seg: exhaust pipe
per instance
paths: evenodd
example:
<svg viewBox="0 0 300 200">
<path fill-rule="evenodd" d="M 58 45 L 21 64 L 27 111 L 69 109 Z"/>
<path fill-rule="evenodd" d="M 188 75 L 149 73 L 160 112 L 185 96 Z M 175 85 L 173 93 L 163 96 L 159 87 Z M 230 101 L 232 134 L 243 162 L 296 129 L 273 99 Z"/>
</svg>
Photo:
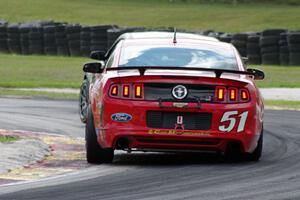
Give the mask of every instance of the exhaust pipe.
<svg viewBox="0 0 300 200">
<path fill-rule="evenodd" d="M 129 149 L 129 140 L 126 138 L 121 138 L 117 140 L 116 147 L 118 149 L 123 149 L 121 150 L 128 149 Z"/>
</svg>

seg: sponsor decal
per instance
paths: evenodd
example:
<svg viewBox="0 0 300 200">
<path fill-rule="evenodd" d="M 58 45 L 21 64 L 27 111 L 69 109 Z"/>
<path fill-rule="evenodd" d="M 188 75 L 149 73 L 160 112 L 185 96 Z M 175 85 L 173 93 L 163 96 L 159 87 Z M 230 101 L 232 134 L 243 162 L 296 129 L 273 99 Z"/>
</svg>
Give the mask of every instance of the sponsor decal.
<svg viewBox="0 0 300 200">
<path fill-rule="evenodd" d="M 181 134 L 190 135 L 210 135 L 210 133 L 208 132 L 192 131 L 176 130 L 164 130 L 156 129 L 152 129 L 148 131 L 149 134 L 156 135 L 164 134 L 167 135 L 183 135 Z"/>
<path fill-rule="evenodd" d="M 175 125 L 175 130 L 182 129 L 180 130 L 184 130 L 183 117 L 184 116 L 177 116 L 177 123 Z"/>
<path fill-rule="evenodd" d="M 111 115 L 111 119 L 114 121 L 119 122 L 127 122 L 131 120 L 132 118 L 133 117 L 129 114 L 125 113 L 115 113 Z"/>
<path fill-rule="evenodd" d="M 183 108 L 188 107 L 188 103 L 174 102 L 173 105 L 173 107 L 179 108 Z"/>
</svg>

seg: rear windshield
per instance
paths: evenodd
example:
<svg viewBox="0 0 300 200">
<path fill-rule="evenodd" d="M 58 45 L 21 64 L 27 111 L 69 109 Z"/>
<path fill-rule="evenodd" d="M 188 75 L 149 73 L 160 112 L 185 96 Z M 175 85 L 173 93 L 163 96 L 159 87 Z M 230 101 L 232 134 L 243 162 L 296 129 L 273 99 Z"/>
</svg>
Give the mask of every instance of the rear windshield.
<svg viewBox="0 0 300 200">
<path fill-rule="evenodd" d="M 122 48 L 119 64 L 120 67 L 141 66 L 157 66 L 161 67 L 165 66 L 184 67 L 197 67 L 204 68 L 225 69 L 238 70 L 238 65 L 235 56 L 234 51 L 230 48 L 222 48 L 215 46 L 211 45 L 186 47 L 186 46 L 181 47 L 179 46 L 158 46 L 145 45 L 141 46 L 127 46 Z"/>
</svg>

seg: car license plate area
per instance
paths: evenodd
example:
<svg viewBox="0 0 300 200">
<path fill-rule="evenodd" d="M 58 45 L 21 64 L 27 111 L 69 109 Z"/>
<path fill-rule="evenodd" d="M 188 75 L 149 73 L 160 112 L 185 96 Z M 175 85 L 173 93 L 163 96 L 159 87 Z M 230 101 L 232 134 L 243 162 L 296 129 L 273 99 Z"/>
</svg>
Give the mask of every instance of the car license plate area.
<svg viewBox="0 0 300 200">
<path fill-rule="evenodd" d="M 212 113 L 208 113 L 188 112 L 172 112 L 152 111 L 148 111 L 147 114 L 147 127 L 152 128 L 176 129 L 179 127 L 180 129 L 189 130 L 211 130 Z"/>
</svg>

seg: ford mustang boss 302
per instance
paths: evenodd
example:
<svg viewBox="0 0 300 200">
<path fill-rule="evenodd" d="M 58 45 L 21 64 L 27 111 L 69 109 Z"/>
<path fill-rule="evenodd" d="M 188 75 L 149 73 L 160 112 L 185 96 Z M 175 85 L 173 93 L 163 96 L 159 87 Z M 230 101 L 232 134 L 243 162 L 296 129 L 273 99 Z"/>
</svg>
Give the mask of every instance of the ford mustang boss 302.
<svg viewBox="0 0 300 200">
<path fill-rule="evenodd" d="M 140 33 L 126 33 L 120 36 L 106 53 L 98 51 L 90 53 L 92 58 L 97 60 L 94 62 L 86 63 L 83 67 L 85 78 L 81 88 L 80 105 L 80 113 L 82 121 L 86 123 L 86 155 L 88 163 L 105 163 L 112 162 L 115 149 L 130 151 L 134 150 L 149 151 L 211 151 L 220 152 L 229 157 L 242 157 L 255 162 L 261 158 L 263 143 L 263 123 L 264 107 L 262 98 L 254 80 L 264 79 L 264 73 L 256 69 L 246 69 L 242 59 L 236 49 L 230 44 L 221 42 L 214 38 L 192 34 L 171 32 L 142 32 Z"/>
</svg>

